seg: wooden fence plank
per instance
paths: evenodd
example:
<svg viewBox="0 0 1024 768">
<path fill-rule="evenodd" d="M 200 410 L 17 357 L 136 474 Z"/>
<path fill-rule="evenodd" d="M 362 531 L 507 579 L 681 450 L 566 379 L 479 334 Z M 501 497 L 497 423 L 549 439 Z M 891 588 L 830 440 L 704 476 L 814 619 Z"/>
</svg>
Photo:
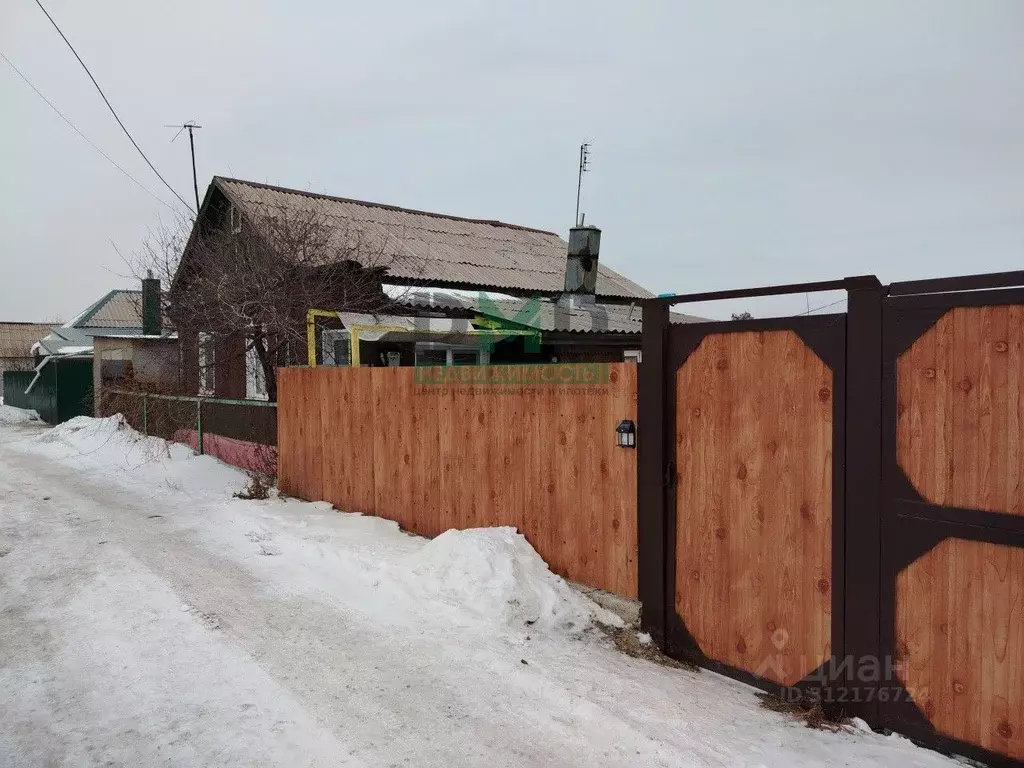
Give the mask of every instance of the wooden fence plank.
<svg viewBox="0 0 1024 768">
<path fill-rule="evenodd" d="M 321 400 L 322 423 L 321 428 L 323 491 L 323 498 L 342 510 L 358 510 L 372 514 L 375 509 L 374 485 L 373 481 L 374 461 L 372 430 L 374 415 L 370 378 L 346 368 L 327 368 L 320 378 L 323 389 Z"/>
<path fill-rule="evenodd" d="M 302 373 L 305 380 L 306 396 L 308 400 L 310 418 L 306 421 L 304 437 L 314 449 L 307 452 L 306 459 L 307 470 L 309 481 L 309 491 L 312 497 L 318 499 L 324 499 L 323 484 L 323 428 L 321 404 L 323 399 L 328 394 L 324 390 L 325 377 L 317 374 L 315 370 L 307 370 Z"/>
<path fill-rule="evenodd" d="M 303 389 L 301 379 L 302 369 L 282 369 L 277 369 L 279 402 L 278 439 L 279 443 L 278 460 L 278 485 L 281 491 L 290 495 L 298 495 L 304 488 L 304 473 L 302 465 L 304 461 L 305 451 L 301 449 L 303 442 L 300 431 L 304 425 L 304 420 L 300 417 L 299 410 Z M 284 449 L 280 446 L 284 440 Z"/>
</svg>

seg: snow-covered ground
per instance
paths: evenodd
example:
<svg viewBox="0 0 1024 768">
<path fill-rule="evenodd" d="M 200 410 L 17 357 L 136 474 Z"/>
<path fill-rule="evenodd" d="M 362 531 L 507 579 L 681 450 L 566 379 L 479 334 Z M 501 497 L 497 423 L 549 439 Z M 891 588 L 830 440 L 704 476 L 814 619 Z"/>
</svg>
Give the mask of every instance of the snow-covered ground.
<svg viewBox="0 0 1024 768">
<path fill-rule="evenodd" d="M 0 399 L 0 426 L 9 425 L 22 424 L 39 421 L 38 415 L 35 411 L 17 408 L 3 404 L 2 399 Z"/>
<path fill-rule="evenodd" d="M 77 419 L 52 429 L 25 423 L 0 425 L 0 766 L 84 765 L 567 766 L 950 766 L 952 762 L 901 739 L 860 730 L 818 731 L 760 707 L 752 689 L 716 675 L 661 666 L 619 653 L 592 623 L 615 620 L 550 573 L 535 552 L 511 528 L 450 532 L 430 542 L 401 533 L 394 524 L 293 500 L 245 501 L 231 497 L 247 478 L 219 462 L 138 435 L 114 420 Z"/>
</svg>

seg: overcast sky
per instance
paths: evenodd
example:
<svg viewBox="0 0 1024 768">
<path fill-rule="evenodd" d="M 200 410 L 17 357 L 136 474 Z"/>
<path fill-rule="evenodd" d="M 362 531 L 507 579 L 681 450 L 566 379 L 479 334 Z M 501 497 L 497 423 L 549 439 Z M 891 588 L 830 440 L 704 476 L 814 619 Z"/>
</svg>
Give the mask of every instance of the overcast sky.
<svg viewBox="0 0 1024 768">
<path fill-rule="evenodd" d="M 183 198 L 192 201 L 188 142 L 163 125 L 196 118 L 200 192 L 219 174 L 404 206 L 568 232 L 574 212 L 578 144 L 593 140 L 592 172 L 584 178 L 583 207 L 589 221 L 604 229 L 601 260 L 655 292 L 682 292 L 877 273 L 883 281 L 1024 267 L 1024 1 L 834 2 L 620 2 L 284 2 L 280 0 L 178 0 L 171 2 L 44 0 L 142 147 Z M 0 199 L 0 320 L 66 320 L 112 288 L 132 285 L 112 244 L 128 253 L 138 248 L 150 227 L 174 214 L 121 175 L 67 126 L 0 60 L 3 127 Z M 80 129 L 161 199 L 174 200 L 131 148 L 73 57 L 32 0 L 0 0 L 0 49 Z M 794 296 L 783 310 L 803 310 L 806 298 Z"/>
</svg>

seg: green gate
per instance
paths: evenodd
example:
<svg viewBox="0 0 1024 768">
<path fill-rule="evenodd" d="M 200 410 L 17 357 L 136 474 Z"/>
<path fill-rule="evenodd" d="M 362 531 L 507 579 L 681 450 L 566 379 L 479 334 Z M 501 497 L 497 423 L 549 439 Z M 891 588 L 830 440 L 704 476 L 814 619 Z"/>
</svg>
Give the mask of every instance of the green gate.
<svg viewBox="0 0 1024 768">
<path fill-rule="evenodd" d="M 4 404 L 15 407 L 35 410 L 43 421 L 50 424 L 58 424 L 80 415 L 93 415 L 93 370 L 91 357 L 49 358 L 37 374 L 33 371 L 8 371 L 3 374 Z"/>
</svg>

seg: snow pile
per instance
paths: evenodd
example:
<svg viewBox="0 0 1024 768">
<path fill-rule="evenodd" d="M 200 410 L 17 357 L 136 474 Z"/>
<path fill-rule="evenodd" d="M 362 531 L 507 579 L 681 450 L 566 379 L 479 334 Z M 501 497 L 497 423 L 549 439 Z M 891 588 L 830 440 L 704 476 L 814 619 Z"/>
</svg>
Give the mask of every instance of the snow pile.
<svg viewBox="0 0 1024 768">
<path fill-rule="evenodd" d="M 34 437 L 34 441 L 42 447 L 45 452 L 54 458 L 74 458 L 81 462 L 121 475 L 126 470 L 137 470 L 149 464 L 159 464 L 161 459 L 182 458 L 192 453 L 189 449 L 168 443 L 161 439 L 147 437 L 135 431 L 126 421 L 121 414 L 103 418 L 79 416 L 57 425 L 47 431 Z"/>
<path fill-rule="evenodd" d="M 408 614 L 417 614 L 426 603 L 445 613 L 447 621 L 465 626 L 482 620 L 487 628 L 499 624 L 512 628 L 577 632 L 587 629 L 595 621 L 620 627 L 622 619 L 596 605 L 554 573 L 521 534 L 511 527 L 448 531 L 432 541 L 402 534 L 394 522 L 329 511 L 331 534 L 311 540 L 300 528 L 291 535 L 263 530 L 253 524 L 249 507 L 229 502 L 230 495 L 246 484 L 246 474 L 209 456 L 195 456 L 189 447 L 138 433 L 119 415 L 103 418 L 77 417 L 31 438 L 38 450 L 55 459 L 85 467 L 104 480 L 149 488 L 151 493 L 184 493 L 197 500 L 214 494 L 224 500 L 218 548 L 238 548 L 240 556 L 254 547 L 260 560 L 287 552 L 306 555 L 302 580 L 316 572 L 311 584 L 368 614 L 387 613 L 379 618 L 390 622 Z M 338 585 L 352 580 L 377 582 L 377 595 L 372 603 L 352 599 Z M 272 499 L 259 507 L 267 522 L 299 513 L 295 506 Z M 309 511 L 326 512 L 329 508 L 321 504 L 309 506 Z"/>
<path fill-rule="evenodd" d="M 617 626 L 623 624 L 620 619 L 575 591 L 560 577 L 552 573 L 544 561 L 520 533 L 512 526 L 448 531 L 428 542 L 417 552 L 408 557 L 407 562 L 418 590 L 449 601 L 488 620 L 511 626 L 530 626 L 540 630 L 575 631 L 585 629 L 594 620 Z"/>
<path fill-rule="evenodd" d="M 37 450 L 51 458 L 94 470 L 105 479 L 129 484 L 142 483 L 153 487 L 184 491 L 191 495 L 228 492 L 228 495 L 243 488 L 247 481 L 245 473 L 208 456 L 196 456 L 189 447 L 154 437 L 147 437 L 136 431 L 119 415 L 102 418 L 78 416 L 34 437 Z"/>
<path fill-rule="evenodd" d="M 0 404 L 0 424 L 5 425 L 13 425 L 30 423 L 39 421 L 39 415 L 33 410 L 27 410 L 18 408 L 11 406 Z"/>
<path fill-rule="evenodd" d="M 147 438 L 134 430 L 129 426 L 121 414 L 104 418 L 94 418 L 86 416 L 79 416 L 57 425 L 50 430 L 38 436 L 35 441 L 42 443 L 64 444 L 83 450 L 93 450 L 106 446 L 123 455 L 127 454 L 126 448 L 135 449 L 140 445 L 151 441 L 153 448 L 164 442 L 156 438 Z"/>
</svg>

